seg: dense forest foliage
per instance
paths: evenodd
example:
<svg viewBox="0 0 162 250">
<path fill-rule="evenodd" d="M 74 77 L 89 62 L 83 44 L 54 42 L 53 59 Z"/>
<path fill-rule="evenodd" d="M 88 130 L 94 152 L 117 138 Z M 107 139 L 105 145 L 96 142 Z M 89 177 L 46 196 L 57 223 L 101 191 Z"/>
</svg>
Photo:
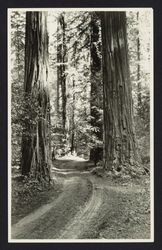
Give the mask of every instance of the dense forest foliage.
<svg viewBox="0 0 162 250">
<path fill-rule="evenodd" d="M 98 166 L 115 174 L 137 176 L 149 173 L 150 149 L 150 30 L 149 11 L 117 12 L 91 12 L 87 11 L 63 12 L 24 12 L 12 11 L 11 16 L 11 78 L 12 108 L 11 112 L 12 120 L 12 168 L 18 167 L 23 175 L 31 176 L 42 182 L 51 182 L 51 168 L 55 163 L 54 159 L 66 155 L 78 156 L 94 162 L 94 166 Z"/>
</svg>

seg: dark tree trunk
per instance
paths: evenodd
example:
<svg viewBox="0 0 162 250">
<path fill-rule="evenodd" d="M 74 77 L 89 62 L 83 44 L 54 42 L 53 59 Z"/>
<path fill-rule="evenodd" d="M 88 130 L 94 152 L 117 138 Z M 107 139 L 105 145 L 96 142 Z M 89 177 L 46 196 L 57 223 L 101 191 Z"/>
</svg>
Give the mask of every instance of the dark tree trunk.
<svg viewBox="0 0 162 250">
<path fill-rule="evenodd" d="M 20 53 L 19 55 L 20 49 L 20 43 L 19 45 L 20 41 L 20 37 L 18 35 L 19 30 L 19 26 L 17 23 L 17 38 L 16 36 L 17 40 L 17 51 L 18 49 L 17 58 L 17 69 L 18 77 L 17 78 L 19 83 L 20 81 L 20 72 L 19 68 L 20 64 Z"/>
<path fill-rule="evenodd" d="M 60 84 L 61 72 L 60 68 L 61 54 L 61 48 L 60 39 L 60 35 L 59 31 L 60 27 L 59 20 L 57 20 L 57 64 L 58 62 L 57 69 L 57 106 L 56 104 L 57 110 L 57 114 L 59 118 L 60 107 L 59 103 L 60 95 Z"/>
<path fill-rule="evenodd" d="M 103 93 L 104 115 L 104 163 L 105 169 L 111 170 L 112 167 L 119 171 L 124 165 L 130 164 L 134 164 L 136 157 L 136 150 L 134 134 L 134 130 L 132 114 L 132 104 L 131 87 L 129 67 L 128 56 L 127 38 L 126 27 L 126 13 L 122 12 L 102 12 L 101 15 L 102 38 L 103 70 Z"/>
<path fill-rule="evenodd" d="M 65 72 L 66 54 L 66 43 L 65 30 L 66 26 L 63 14 L 62 13 L 59 17 L 58 22 L 58 34 L 59 32 L 58 39 L 57 58 L 58 67 L 57 72 L 58 79 L 57 80 L 57 106 L 59 111 L 59 87 L 61 87 L 61 93 L 62 99 L 61 97 L 62 103 L 62 120 L 63 130 L 65 133 L 66 117 L 66 77 Z"/>
<path fill-rule="evenodd" d="M 137 31 L 137 63 L 138 61 L 137 66 L 137 86 L 138 102 L 138 113 L 141 118 L 141 111 L 142 101 L 141 92 L 141 88 L 140 73 L 140 42 L 139 35 L 139 31 Z M 139 12 L 137 12 L 137 22 L 139 22 Z"/>
<path fill-rule="evenodd" d="M 50 136 L 49 126 L 50 122 L 50 104 L 48 88 L 48 42 L 47 21 L 47 17 L 45 12 L 26 12 L 26 29 L 25 52 L 25 77 L 24 86 L 29 108 L 31 107 L 31 114 L 29 109 L 28 112 L 30 119 L 26 123 L 25 129 L 22 140 L 22 160 L 21 164 L 22 168 L 22 174 L 25 175 L 31 173 L 39 180 L 45 179 L 46 181 L 50 181 L 50 167 L 51 159 Z M 31 106 L 30 101 L 36 105 Z"/>
<path fill-rule="evenodd" d="M 71 154 L 73 154 L 75 150 L 75 79 L 73 79 L 73 98 L 72 113 L 72 125 L 71 140 Z"/>
<path fill-rule="evenodd" d="M 99 56 L 101 44 L 100 39 L 99 29 L 98 18 L 95 12 L 94 14 L 91 14 L 91 26 L 90 24 L 91 32 L 91 44 L 90 48 L 91 64 L 91 100 L 90 104 L 91 108 L 91 123 L 92 127 L 96 127 L 100 130 L 98 130 L 94 133 L 98 140 L 102 141 L 103 137 L 103 131 L 101 119 L 101 115 L 98 109 L 102 109 L 103 107 L 102 102 L 103 104 L 103 95 L 102 91 L 103 85 L 102 87 L 101 72 L 101 59 Z M 90 160 L 94 160 L 94 157 L 96 160 L 96 155 L 98 151 L 98 146 L 94 144 L 94 148 L 91 149 L 90 154 Z"/>
</svg>

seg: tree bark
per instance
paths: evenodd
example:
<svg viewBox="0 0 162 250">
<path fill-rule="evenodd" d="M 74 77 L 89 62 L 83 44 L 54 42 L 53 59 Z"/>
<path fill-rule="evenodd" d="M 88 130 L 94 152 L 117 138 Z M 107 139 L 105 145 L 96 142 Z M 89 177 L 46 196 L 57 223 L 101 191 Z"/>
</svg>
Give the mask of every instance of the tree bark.
<svg viewBox="0 0 162 250">
<path fill-rule="evenodd" d="M 138 113 L 141 118 L 141 110 L 142 102 L 141 91 L 141 87 L 140 74 L 141 76 L 140 67 L 140 43 L 139 34 L 139 30 L 137 30 L 137 63 L 138 61 L 137 66 L 137 86 L 138 102 Z M 139 12 L 137 12 L 137 22 L 139 22 Z"/>
<path fill-rule="evenodd" d="M 114 168 L 118 171 L 120 171 L 124 165 L 130 164 L 134 164 L 135 160 L 137 156 L 136 149 L 134 133 L 134 129 L 132 111 L 132 104 L 131 87 L 129 67 L 128 56 L 127 38 L 126 27 L 126 12 L 102 12 L 101 15 L 102 39 L 103 72 L 103 94 L 104 116 L 104 168 L 110 170 Z"/>
<path fill-rule="evenodd" d="M 73 97 L 72 112 L 72 124 L 71 139 L 71 154 L 73 155 L 76 149 L 75 144 L 75 79 L 73 79 Z"/>
<path fill-rule="evenodd" d="M 58 20 L 58 33 L 59 31 L 58 39 L 57 58 L 58 67 L 57 72 L 58 79 L 57 80 L 57 94 L 58 92 L 57 100 L 58 98 L 57 105 L 59 111 L 59 85 L 61 88 L 61 92 L 62 96 L 61 101 L 62 99 L 62 120 L 63 130 L 65 133 L 66 117 L 66 77 L 65 72 L 66 54 L 66 45 L 65 30 L 66 26 L 63 13 L 62 15 L 61 13 Z"/>
<path fill-rule="evenodd" d="M 60 38 L 59 29 L 60 29 L 59 25 L 60 27 L 59 23 L 59 19 L 57 19 L 57 64 L 58 62 L 57 69 L 57 105 L 56 103 L 57 113 L 57 114 L 59 118 L 60 107 L 59 103 L 60 95 L 60 77 L 61 79 L 60 74 L 61 76 L 60 66 L 59 64 L 61 60 L 61 54 L 60 50 L 61 52 Z"/>
<path fill-rule="evenodd" d="M 33 113 L 28 110 L 29 115 L 30 119 L 26 122 L 25 133 L 23 133 L 22 144 L 22 163 L 21 161 L 22 173 L 23 175 L 27 175 L 30 173 L 39 180 L 45 179 L 46 181 L 50 181 L 50 169 L 51 157 L 50 134 L 49 126 L 50 124 L 50 103 L 48 87 L 48 43 L 47 20 L 47 12 L 26 12 L 26 29 L 25 52 L 25 74 L 24 87 L 28 102 L 28 106 L 30 107 L 30 101 L 35 104 L 32 108 L 35 114 L 33 117 Z"/>
</svg>

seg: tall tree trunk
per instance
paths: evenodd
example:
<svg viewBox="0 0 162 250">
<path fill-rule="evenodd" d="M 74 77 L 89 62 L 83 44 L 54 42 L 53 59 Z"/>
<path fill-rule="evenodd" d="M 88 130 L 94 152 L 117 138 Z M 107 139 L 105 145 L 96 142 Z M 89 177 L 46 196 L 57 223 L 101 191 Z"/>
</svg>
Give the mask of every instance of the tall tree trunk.
<svg viewBox="0 0 162 250">
<path fill-rule="evenodd" d="M 48 88 L 48 43 L 47 20 L 47 12 L 26 12 L 26 29 L 25 52 L 25 79 L 24 84 L 25 92 L 27 97 L 28 105 L 31 109 L 31 115 L 29 109 L 28 112 L 30 119 L 26 123 L 25 132 L 28 132 L 28 134 L 24 133 L 22 140 L 22 160 L 21 164 L 22 168 L 22 174 L 25 175 L 31 173 L 39 180 L 45 179 L 46 181 L 50 181 L 50 167 L 51 159 L 50 136 L 49 126 L 50 120 L 50 102 Z M 29 102 L 32 101 L 36 106 L 31 107 Z M 33 111 L 35 115 L 33 118 Z M 37 110 L 39 112 L 35 112 Z"/>
<path fill-rule="evenodd" d="M 65 30 L 66 26 L 63 13 L 62 15 L 61 13 L 58 20 L 58 33 L 59 31 L 58 40 L 58 45 L 59 43 L 57 50 L 57 58 L 58 66 L 57 73 L 58 77 L 57 82 L 57 89 L 58 97 L 56 98 L 59 98 L 59 86 L 61 86 L 61 90 L 62 98 L 61 97 L 62 103 L 62 120 L 63 130 L 65 133 L 66 117 L 66 79 L 65 72 L 66 54 L 66 45 Z M 59 102 L 57 105 L 59 110 Z"/>
<path fill-rule="evenodd" d="M 141 118 L 141 107 L 142 103 L 141 92 L 141 88 L 140 73 L 140 42 L 139 35 L 139 31 L 137 28 L 137 63 L 138 61 L 137 68 L 137 86 L 138 102 L 138 113 Z M 137 23 L 139 23 L 139 12 L 137 12 Z"/>
<path fill-rule="evenodd" d="M 97 139 L 102 141 L 103 133 L 102 124 L 100 121 L 101 115 L 98 110 L 103 108 L 102 101 L 103 98 L 101 78 L 101 58 L 99 57 L 100 49 L 100 45 L 99 24 L 97 23 L 98 19 L 96 13 L 92 13 L 91 16 L 91 26 L 90 24 L 91 32 L 91 41 L 90 52 L 91 62 L 90 66 L 91 72 L 91 100 L 90 104 L 91 110 L 91 125 L 94 127 L 98 127 L 96 128 L 100 129 L 95 132 Z M 97 144 L 94 149 L 93 147 L 90 152 L 90 160 L 94 160 L 95 154 L 97 154 L 98 148 Z"/>
<path fill-rule="evenodd" d="M 17 27 L 17 38 L 16 36 L 17 42 L 17 72 L 18 76 L 17 79 L 19 83 L 20 81 L 20 72 L 19 68 L 20 64 L 20 53 L 19 55 L 20 51 L 20 43 L 19 45 L 20 41 L 20 38 L 18 34 L 19 32 L 19 26 L 18 23 L 16 29 Z"/>
<path fill-rule="evenodd" d="M 75 79 L 73 79 L 73 97 L 72 112 L 72 124 L 71 139 L 71 154 L 74 154 L 75 150 Z"/>
<path fill-rule="evenodd" d="M 60 107 L 59 103 L 60 95 L 60 84 L 61 72 L 60 68 L 61 56 L 61 51 L 60 36 L 60 31 L 59 33 L 60 28 L 59 19 L 57 19 L 57 105 L 56 103 L 57 113 L 57 114 L 59 118 Z"/>
<path fill-rule="evenodd" d="M 126 12 L 101 12 L 102 42 L 103 68 L 103 94 L 104 116 L 104 163 L 105 169 L 111 170 L 112 167 L 119 171 L 121 170 L 122 166 L 129 164 L 134 164 L 135 160 L 137 156 L 136 151 L 134 132 L 133 120 L 132 113 L 132 104 L 131 87 L 129 67 L 128 56 L 127 38 L 126 27 Z"/>
</svg>

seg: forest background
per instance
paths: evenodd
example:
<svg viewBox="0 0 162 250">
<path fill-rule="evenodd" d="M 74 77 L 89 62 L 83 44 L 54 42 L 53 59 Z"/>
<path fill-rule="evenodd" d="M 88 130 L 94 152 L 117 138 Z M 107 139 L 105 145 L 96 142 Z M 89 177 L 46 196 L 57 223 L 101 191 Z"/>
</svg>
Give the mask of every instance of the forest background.
<svg viewBox="0 0 162 250">
<path fill-rule="evenodd" d="M 48 14 L 49 44 L 49 77 L 48 84 L 50 95 L 50 105 L 51 123 L 50 127 L 51 133 L 51 148 L 55 150 L 56 156 L 64 153 L 76 151 L 78 155 L 83 155 L 88 158 L 91 149 L 97 146 L 102 147 L 102 136 L 101 127 L 103 123 L 103 101 L 101 67 L 101 33 L 99 19 L 94 13 L 84 12 L 85 13 L 73 12 L 60 13 Z M 127 12 L 127 19 L 128 51 L 129 57 L 131 81 L 132 85 L 134 123 L 140 155 L 142 159 L 143 163 L 149 161 L 150 153 L 150 71 L 150 25 L 149 11 L 139 12 Z M 12 166 L 16 166 L 20 165 L 21 155 L 21 141 L 24 125 L 29 120 L 33 120 L 32 115 L 37 112 L 32 99 L 30 107 L 26 107 L 27 103 L 24 97 L 24 66 L 25 44 L 25 13 L 21 12 L 12 12 L 11 19 L 11 76 L 12 98 Z M 97 71 L 93 77 L 96 82 L 95 90 L 91 90 L 92 72 Z M 91 31 L 96 28 L 96 33 L 92 38 Z M 94 59 L 98 64 L 93 66 Z M 94 21 L 92 21 L 92 15 L 94 15 Z M 75 84 L 73 80 L 75 77 Z"/>
</svg>

